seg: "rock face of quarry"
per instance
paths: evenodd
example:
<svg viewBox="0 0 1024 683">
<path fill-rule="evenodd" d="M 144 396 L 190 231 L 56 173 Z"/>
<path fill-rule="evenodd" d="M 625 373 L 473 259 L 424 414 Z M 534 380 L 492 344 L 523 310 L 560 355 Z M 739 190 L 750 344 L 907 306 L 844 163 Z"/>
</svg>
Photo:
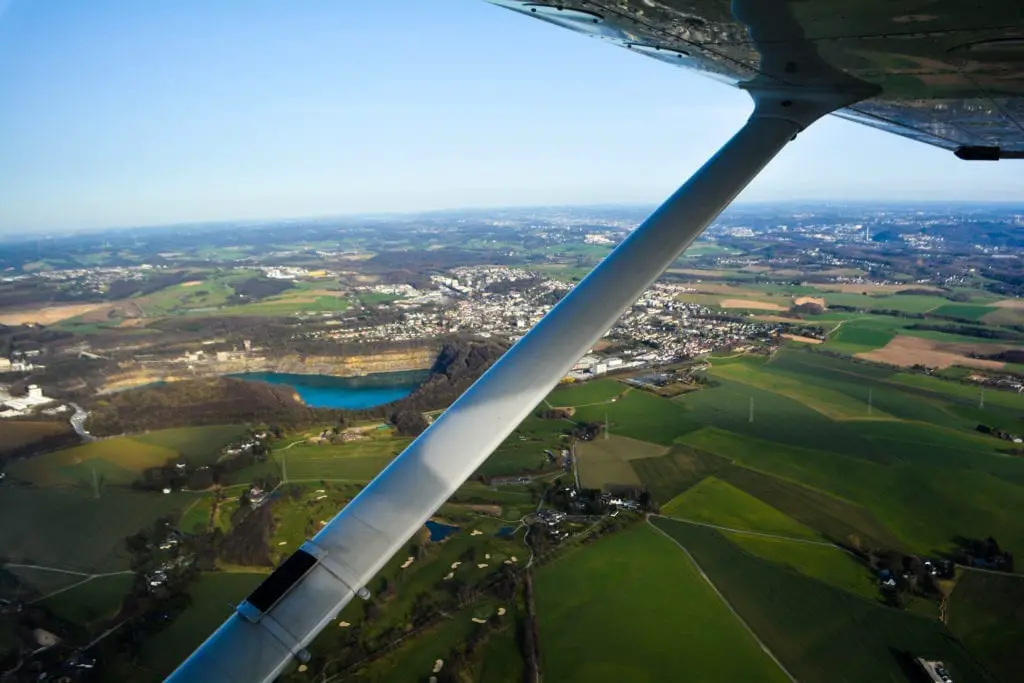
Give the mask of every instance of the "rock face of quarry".
<svg viewBox="0 0 1024 683">
<path fill-rule="evenodd" d="M 433 345 L 424 345 L 406 349 L 390 350 L 366 354 L 355 354 L 334 356 L 287 354 L 279 356 L 232 354 L 227 358 L 211 356 L 195 360 L 177 360 L 124 363 L 120 372 L 109 375 L 102 389 L 104 393 L 154 383 L 253 372 L 272 372 L 298 374 L 320 374 L 341 377 L 354 377 L 372 374 L 424 370 L 430 369 L 437 359 L 439 348 Z"/>
</svg>

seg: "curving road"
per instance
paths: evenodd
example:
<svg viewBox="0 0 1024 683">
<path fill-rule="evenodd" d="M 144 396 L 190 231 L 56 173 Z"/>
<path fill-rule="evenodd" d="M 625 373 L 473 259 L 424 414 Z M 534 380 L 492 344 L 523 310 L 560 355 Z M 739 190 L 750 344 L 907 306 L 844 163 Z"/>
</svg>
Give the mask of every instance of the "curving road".
<svg viewBox="0 0 1024 683">
<path fill-rule="evenodd" d="M 84 427 L 85 422 L 88 417 L 89 413 L 76 403 L 69 403 L 75 410 L 69 421 L 72 427 L 76 433 L 80 436 L 83 441 L 89 442 L 97 440 L 96 437 L 92 436 Z"/>
</svg>

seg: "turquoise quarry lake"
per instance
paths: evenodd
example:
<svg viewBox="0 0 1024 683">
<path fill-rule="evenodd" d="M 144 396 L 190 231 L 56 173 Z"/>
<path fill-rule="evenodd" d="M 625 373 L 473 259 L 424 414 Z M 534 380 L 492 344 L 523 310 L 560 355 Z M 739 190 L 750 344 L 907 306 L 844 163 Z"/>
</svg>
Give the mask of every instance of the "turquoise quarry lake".
<svg viewBox="0 0 1024 683">
<path fill-rule="evenodd" d="M 339 377 L 324 375 L 311 375 L 265 372 L 247 373 L 232 375 L 233 378 L 287 386 L 295 390 L 306 405 L 316 407 L 353 410 L 369 408 L 395 401 L 412 393 L 429 375 L 426 371 L 372 374 L 358 377 Z"/>
</svg>

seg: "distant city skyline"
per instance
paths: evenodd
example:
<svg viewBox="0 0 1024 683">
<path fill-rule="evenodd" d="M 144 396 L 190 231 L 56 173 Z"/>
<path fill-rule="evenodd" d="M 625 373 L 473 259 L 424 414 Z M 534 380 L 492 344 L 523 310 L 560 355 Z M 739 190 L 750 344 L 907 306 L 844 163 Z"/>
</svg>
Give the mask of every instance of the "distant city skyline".
<svg viewBox="0 0 1024 683">
<path fill-rule="evenodd" d="M 475 0 L 405 1 L 354 4 L 315 0 L 287 4 L 153 0 L 145 3 L 0 0 L 0 178 L 0 235 L 104 228 L 495 207 L 660 203 L 738 129 L 751 109 L 747 96 L 736 89 Z M 1022 162 L 967 163 L 947 152 L 830 117 L 803 133 L 739 199 L 743 201 L 1019 201 Z"/>
</svg>

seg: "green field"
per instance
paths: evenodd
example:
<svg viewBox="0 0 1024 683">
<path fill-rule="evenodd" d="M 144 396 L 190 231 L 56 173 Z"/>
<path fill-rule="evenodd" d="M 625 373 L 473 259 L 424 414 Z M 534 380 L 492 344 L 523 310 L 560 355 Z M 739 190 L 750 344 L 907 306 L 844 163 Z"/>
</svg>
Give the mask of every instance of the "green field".
<svg viewBox="0 0 1024 683">
<path fill-rule="evenodd" d="M 982 394 L 982 389 L 978 384 L 956 382 L 922 374 L 898 373 L 891 378 L 893 382 L 910 387 L 918 388 L 941 394 L 962 398 L 974 405 L 978 404 Z M 990 389 L 984 392 L 984 400 L 987 406 L 998 405 L 1008 407 L 1020 411 L 1024 410 L 1024 395 L 1015 392 Z"/>
<path fill-rule="evenodd" d="M 714 477 L 708 477 L 672 500 L 661 508 L 662 515 L 723 527 L 807 539 L 818 538 L 818 534 L 756 498 L 729 484 Z"/>
<path fill-rule="evenodd" d="M 787 567 L 809 577 L 819 580 L 846 591 L 873 600 L 878 600 L 879 592 L 876 579 L 869 567 L 850 554 L 836 546 L 799 542 L 740 533 L 725 533 L 728 540 L 749 553 L 758 557 Z"/>
<path fill-rule="evenodd" d="M 381 437 L 335 445 L 315 445 L 302 443 L 291 448 L 274 451 L 273 457 L 282 472 L 287 472 L 287 481 L 317 481 L 321 480 L 368 481 L 378 474 L 411 440 L 404 438 Z"/>
<path fill-rule="evenodd" d="M 214 497 L 211 495 L 204 496 L 195 498 L 187 504 L 178 523 L 178 528 L 185 533 L 195 533 L 197 529 L 206 530 L 209 524 L 211 510 L 214 503 Z"/>
<path fill-rule="evenodd" d="M 1024 578 L 1015 576 L 965 570 L 949 599 L 947 608 L 949 627 L 983 664 L 1006 683 L 1019 680 L 1024 662 L 1024 651 L 1020 648 L 1024 639 Z"/>
<path fill-rule="evenodd" d="M 673 447 L 671 452 L 663 456 L 633 460 L 631 465 L 643 484 L 647 488 L 655 502 L 663 504 L 696 484 L 705 477 L 716 472 L 727 463 L 724 460 L 715 456 L 678 445 Z"/>
<path fill-rule="evenodd" d="M 605 423 L 606 417 L 611 433 L 626 436 L 643 441 L 666 445 L 670 445 L 675 437 L 687 431 L 688 427 L 684 419 L 684 411 L 673 402 L 643 391 L 631 390 L 622 397 L 611 403 L 578 407 L 573 418 L 577 422 Z"/>
<path fill-rule="evenodd" d="M 128 573 L 94 578 L 45 600 L 41 603 L 60 617 L 84 627 L 91 632 L 95 632 L 96 628 L 115 616 L 120 609 L 123 600 L 131 590 L 133 575 Z"/>
<path fill-rule="evenodd" d="M 129 437 L 119 437 L 85 444 L 66 449 L 12 462 L 7 469 L 8 475 L 13 479 L 41 486 L 93 486 L 94 475 L 101 484 L 128 485 L 137 479 L 145 469 L 162 466 L 178 454 L 169 448 L 149 444 Z"/>
<path fill-rule="evenodd" d="M 551 468 L 557 466 L 550 463 L 544 450 L 551 450 L 556 453 L 570 444 L 565 432 L 571 430 L 574 425 L 569 421 L 543 419 L 531 416 L 526 418 L 486 461 L 479 469 L 479 473 L 489 476 L 511 475 Z"/>
<path fill-rule="evenodd" d="M 858 458 L 757 440 L 714 429 L 704 429 L 684 437 L 689 445 L 731 459 L 742 466 L 826 492 L 867 509 L 910 548 L 925 554 L 951 549 L 955 536 L 982 538 L 992 535 L 1012 548 L 1024 547 L 1024 521 L 1010 511 L 1024 507 L 1024 489 L 983 471 L 932 467 L 883 465 Z"/>
<path fill-rule="evenodd" d="M 861 396 L 852 396 L 838 390 L 824 386 L 809 384 L 801 376 L 792 376 L 771 366 L 733 363 L 721 367 L 715 366 L 710 373 L 714 376 L 729 379 L 754 386 L 796 400 L 829 417 L 836 419 L 873 417 L 877 419 L 889 417 L 884 411 L 875 408 L 869 414 L 866 389 L 861 391 Z"/>
<path fill-rule="evenodd" d="M 757 471 L 735 466 L 727 466 L 718 469 L 717 476 L 761 500 L 833 541 L 859 548 L 876 547 L 897 549 L 902 547 L 902 542 L 891 533 L 869 510 L 815 489 L 802 486 L 788 480 L 771 476 Z"/>
<path fill-rule="evenodd" d="M 979 321 L 987 314 L 994 312 L 999 309 L 990 306 L 963 304 L 948 303 L 938 307 L 929 312 L 935 315 L 946 316 L 966 319 L 970 320 Z"/>
<path fill-rule="evenodd" d="M 641 481 L 630 463 L 634 460 L 661 456 L 668 451 L 667 447 L 612 434 L 605 438 L 604 434 L 591 441 L 577 442 L 575 450 L 581 485 L 585 488 L 601 489 L 607 484 L 639 485 Z"/>
<path fill-rule="evenodd" d="M 232 605 L 237 604 L 264 579 L 266 575 L 255 573 L 216 573 L 203 573 L 189 590 L 192 600 L 191 605 L 164 629 L 145 640 L 139 655 L 139 667 L 130 680 L 162 680 L 223 622 L 233 611 Z"/>
<path fill-rule="evenodd" d="M 158 517 L 176 514 L 192 500 L 189 494 L 171 494 L 147 493 L 111 488 L 104 490 L 100 499 L 96 500 L 88 489 L 5 487 L 0 492 L 0 518 L 7 520 L 0 528 L 0 554 L 10 561 L 86 571 L 114 571 L 127 568 L 128 558 L 123 547 L 124 538 L 152 524 Z"/>
<path fill-rule="evenodd" d="M 546 679 L 562 683 L 693 681 L 788 681 L 784 673 L 772 662 L 701 577 L 685 555 L 654 530 L 641 525 L 580 548 L 536 571 L 535 587 L 542 667 Z"/>
<path fill-rule="evenodd" d="M 579 384 L 562 385 L 552 392 L 547 398 L 547 402 L 554 406 L 561 407 L 575 407 L 598 403 L 606 403 L 624 393 L 628 387 L 616 381 L 608 379 L 598 379 Z"/>
<path fill-rule="evenodd" d="M 514 624 L 497 633 L 492 633 L 484 649 L 480 670 L 475 680 L 481 683 L 521 683 L 524 679 L 524 665 L 523 656 L 519 651 Z"/>
<path fill-rule="evenodd" d="M 223 448 L 246 435 L 249 431 L 242 425 L 221 425 L 216 426 L 184 427 L 154 431 L 131 437 L 136 441 L 173 450 L 185 459 L 191 466 L 208 465 L 213 464 L 220 456 Z"/>
<path fill-rule="evenodd" d="M 5 566 L 6 570 L 16 575 L 20 581 L 33 587 L 38 592 L 38 597 L 45 596 L 80 582 L 86 577 L 80 575 L 43 569 L 26 567 L 17 567 Z"/>
<path fill-rule="evenodd" d="M 898 319 L 881 316 L 859 316 L 848 319 L 835 331 L 829 334 L 823 348 L 850 355 L 883 347 L 894 338 L 898 330 L 904 326 Z"/>
<path fill-rule="evenodd" d="M 94 478 L 101 485 L 127 486 L 138 479 L 144 470 L 162 466 L 180 455 L 194 466 L 214 463 L 220 455 L 223 447 L 245 434 L 246 428 L 235 425 L 194 427 L 161 430 L 127 437 L 118 437 L 97 441 L 12 462 L 6 470 L 13 479 L 41 486 L 82 486 L 93 488 Z"/>
<path fill-rule="evenodd" d="M 686 547 L 731 605 L 796 678 L 805 683 L 848 681 L 906 681 L 899 657 L 900 652 L 945 661 L 957 683 L 990 681 L 940 622 L 887 607 L 804 576 L 790 569 L 747 553 L 713 530 L 657 517 L 653 523 Z"/>
</svg>

